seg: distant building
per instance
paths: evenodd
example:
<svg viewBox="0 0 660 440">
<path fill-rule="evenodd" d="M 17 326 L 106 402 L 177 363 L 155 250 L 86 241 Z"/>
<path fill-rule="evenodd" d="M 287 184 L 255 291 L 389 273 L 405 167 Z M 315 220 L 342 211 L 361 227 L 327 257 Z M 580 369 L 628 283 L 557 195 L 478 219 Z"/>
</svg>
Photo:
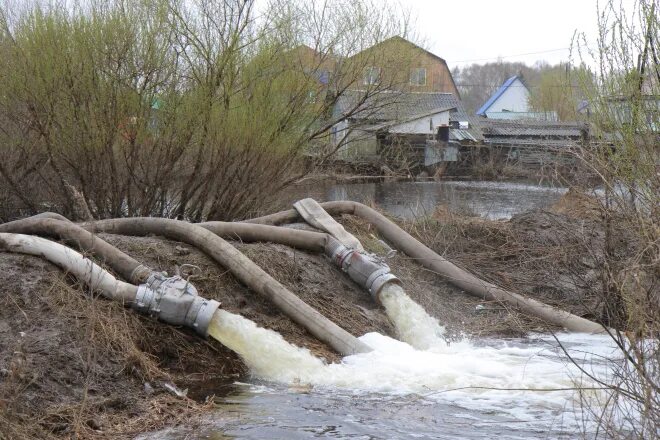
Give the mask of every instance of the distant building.
<svg viewBox="0 0 660 440">
<path fill-rule="evenodd" d="M 457 161 L 458 144 L 471 144 L 481 142 L 483 138 L 478 122 L 468 115 L 459 99 L 451 93 L 422 93 L 389 91 L 366 97 L 363 91 L 351 90 L 343 93 L 339 98 L 335 107 L 333 117 L 339 121 L 332 129 L 331 142 L 338 147 L 338 157 L 347 160 L 380 160 L 395 156 L 409 159 L 419 165 L 431 165 L 440 161 Z"/>
<path fill-rule="evenodd" d="M 527 87 L 519 76 L 515 75 L 506 80 L 476 113 L 478 116 L 490 117 L 491 113 L 514 112 L 529 112 L 529 107 L 528 103 L 530 93 Z"/>
<path fill-rule="evenodd" d="M 521 76 L 515 75 L 506 80 L 476 113 L 477 115 L 491 119 L 522 120 L 520 119 L 534 120 L 557 121 L 557 112 L 534 112 L 529 109 L 529 100 L 530 92 Z"/>
<path fill-rule="evenodd" d="M 482 119 L 481 126 L 486 145 L 493 149 L 503 153 L 505 161 L 530 166 L 540 166 L 554 164 L 566 164 L 575 162 L 575 149 L 588 145 L 590 138 L 589 124 L 577 122 L 517 121 L 489 119 Z"/>
<path fill-rule="evenodd" d="M 316 78 L 320 87 L 328 91 L 325 102 L 333 102 L 333 112 L 328 117 L 332 129 L 328 140 L 337 150 L 337 158 L 352 161 L 387 161 L 390 156 L 404 157 L 417 164 L 424 165 L 458 160 L 458 144 L 479 143 L 483 138 L 474 118 L 468 116 L 460 101 L 460 96 L 450 71 L 444 59 L 401 37 L 394 36 L 346 58 L 324 56 L 311 47 L 300 45 L 287 53 L 286 58 L 291 65 Z"/>
<path fill-rule="evenodd" d="M 353 84 L 349 88 L 362 88 L 386 83 L 387 88 L 409 92 L 436 92 L 451 93 L 460 98 L 459 93 L 447 64 L 444 59 L 430 52 L 399 36 L 394 36 L 362 51 L 350 57 L 347 61 L 363 68 L 363 76 L 358 84 Z"/>
</svg>

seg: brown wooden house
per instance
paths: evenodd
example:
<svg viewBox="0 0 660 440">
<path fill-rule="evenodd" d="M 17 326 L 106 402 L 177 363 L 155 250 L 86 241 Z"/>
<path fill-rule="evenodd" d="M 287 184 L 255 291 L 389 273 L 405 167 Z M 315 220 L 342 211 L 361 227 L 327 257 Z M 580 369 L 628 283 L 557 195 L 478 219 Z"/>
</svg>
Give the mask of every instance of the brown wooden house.
<svg viewBox="0 0 660 440">
<path fill-rule="evenodd" d="M 387 88 L 408 92 L 421 92 L 428 93 L 432 92 L 451 93 L 460 99 L 460 96 L 446 62 L 440 57 L 399 36 L 395 36 L 381 42 L 352 56 L 349 60 L 357 65 L 363 66 L 363 74 L 360 84 L 356 84 L 352 87 L 366 87 L 383 82 Z"/>
</svg>

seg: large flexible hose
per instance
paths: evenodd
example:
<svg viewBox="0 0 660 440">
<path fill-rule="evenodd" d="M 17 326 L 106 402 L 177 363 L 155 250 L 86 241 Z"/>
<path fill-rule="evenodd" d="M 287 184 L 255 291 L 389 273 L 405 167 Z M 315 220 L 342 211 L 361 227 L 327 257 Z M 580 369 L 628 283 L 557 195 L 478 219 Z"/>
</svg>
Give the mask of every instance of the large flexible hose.
<svg viewBox="0 0 660 440">
<path fill-rule="evenodd" d="M 121 219 L 103 220 L 82 225 L 93 232 L 104 232 L 116 234 L 142 236 L 151 234 L 160 235 L 195 246 L 203 251 L 221 265 L 229 270 L 248 287 L 269 299 L 287 316 L 305 328 L 318 339 L 326 343 L 340 353 L 346 355 L 370 351 L 369 347 L 322 315 L 291 292 L 227 242 L 217 235 L 202 227 L 182 221 L 158 218 L 125 218 Z"/>
<path fill-rule="evenodd" d="M 332 235 L 322 232 L 317 232 L 266 225 L 243 223 L 207 222 L 197 224 L 222 237 L 244 241 L 256 241 L 277 243 L 308 251 L 325 253 L 327 257 L 361 287 L 369 292 L 375 300 L 379 302 L 379 291 L 389 282 L 399 283 L 398 279 L 391 273 L 389 267 L 381 260 L 358 250 L 346 247 Z"/>
<path fill-rule="evenodd" d="M 321 206 L 332 215 L 350 214 L 355 215 L 373 224 L 382 236 L 398 249 L 416 260 L 425 267 L 445 277 L 449 282 L 474 296 L 488 300 L 504 302 L 512 305 L 531 315 L 537 316 L 549 322 L 572 331 L 592 333 L 604 331 L 604 326 L 516 293 L 511 292 L 479 278 L 465 270 L 458 267 L 435 252 L 420 242 L 384 216 L 373 209 L 361 203 L 350 201 L 323 202 Z M 293 209 L 245 221 L 252 224 L 279 225 L 299 221 L 302 217 Z"/>
<path fill-rule="evenodd" d="M 107 264 L 124 279 L 133 284 L 140 284 L 145 282 L 153 271 L 128 255 L 81 227 L 71 222 L 64 217 L 53 213 L 43 213 L 32 217 L 6 223 L 0 225 L 0 232 L 6 232 L 59 238 L 83 251 L 91 253 Z"/>
<path fill-rule="evenodd" d="M 134 302 L 137 293 L 138 287 L 119 280 L 87 258 L 75 251 L 63 245 L 38 237 L 28 235 L 8 233 L 0 233 L 0 251 L 27 254 L 42 257 L 71 274 L 88 285 L 91 290 L 100 292 L 106 297 L 126 304 Z"/>
<path fill-rule="evenodd" d="M 314 252 L 324 252 L 330 241 L 334 242 L 335 238 L 326 233 L 287 228 L 266 225 L 230 222 L 211 221 L 196 224 L 224 238 L 238 240 L 248 242 L 268 242 L 281 244 L 303 250 Z"/>
</svg>

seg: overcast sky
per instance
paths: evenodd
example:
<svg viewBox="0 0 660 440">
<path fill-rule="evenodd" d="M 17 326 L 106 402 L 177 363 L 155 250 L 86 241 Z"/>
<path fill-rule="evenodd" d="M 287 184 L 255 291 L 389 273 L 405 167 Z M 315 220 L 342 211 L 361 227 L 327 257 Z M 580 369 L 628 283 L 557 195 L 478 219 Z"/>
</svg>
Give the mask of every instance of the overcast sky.
<svg viewBox="0 0 660 440">
<path fill-rule="evenodd" d="M 568 59 L 571 40 L 575 31 L 585 32 L 595 41 L 597 25 L 596 0 L 400 0 L 401 4 L 412 12 L 416 31 L 427 49 L 446 60 L 450 68 L 474 62 L 481 64 L 501 57 L 507 61 L 521 61 L 531 65 L 538 60 L 545 60 L 553 64 Z M 627 7 L 631 4 L 632 0 L 622 0 Z"/>
</svg>

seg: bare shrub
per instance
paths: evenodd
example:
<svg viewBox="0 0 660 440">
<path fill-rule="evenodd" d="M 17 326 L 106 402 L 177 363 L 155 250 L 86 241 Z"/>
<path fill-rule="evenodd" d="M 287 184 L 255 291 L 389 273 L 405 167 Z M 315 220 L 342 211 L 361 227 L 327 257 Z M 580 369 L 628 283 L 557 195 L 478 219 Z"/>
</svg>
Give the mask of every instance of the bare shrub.
<svg viewBox="0 0 660 440">
<path fill-rule="evenodd" d="M 323 3 L 273 2 L 267 10 L 257 14 L 254 1 L 222 0 L 90 1 L 61 8 L 35 1 L 18 8 L 9 1 L 0 10 L 0 81 L 4 86 L 0 98 L 0 197 L 7 212 L 0 212 L 3 219 L 50 209 L 75 218 L 81 205 L 67 188 L 75 187 L 93 217 L 164 216 L 194 220 L 243 218 L 266 208 L 276 193 L 306 172 L 302 159 L 314 144 L 326 144 L 330 128 L 337 122 L 331 111 L 339 93 L 361 81 L 366 60 L 347 61 L 348 56 L 402 30 L 391 14 L 366 1 Z M 302 59 L 294 48 L 303 43 L 312 45 L 314 56 Z M 362 91 L 364 100 L 388 87 L 384 82 Z M 322 150 L 321 159 L 334 153 Z M 318 79 L 324 71 L 329 80 Z"/>
</svg>

